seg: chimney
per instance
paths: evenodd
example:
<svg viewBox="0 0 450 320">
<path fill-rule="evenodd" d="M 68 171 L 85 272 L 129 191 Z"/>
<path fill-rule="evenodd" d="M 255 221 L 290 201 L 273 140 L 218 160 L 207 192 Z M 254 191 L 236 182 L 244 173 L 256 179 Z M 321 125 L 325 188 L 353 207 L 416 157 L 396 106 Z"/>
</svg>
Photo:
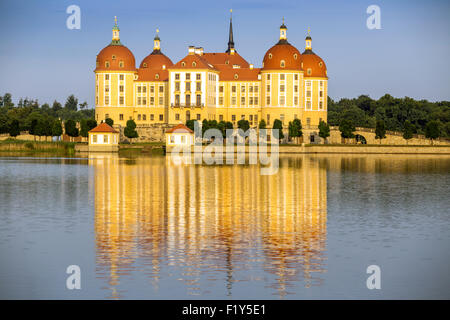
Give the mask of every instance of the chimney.
<svg viewBox="0 0 450 320">
<path fill-rule="evenodd" d="M 195 54 L 195 47 L 193 46 L 189 46 L 188 49 L 188 54 L 191 55 Z"/>
<path fill-rule="evenodd" d="M 202 47 L 198 47 L 196 48 L 195 49 L 195 54 L 202 55 L 203 55 L 203 48 Z"/>
</svg>

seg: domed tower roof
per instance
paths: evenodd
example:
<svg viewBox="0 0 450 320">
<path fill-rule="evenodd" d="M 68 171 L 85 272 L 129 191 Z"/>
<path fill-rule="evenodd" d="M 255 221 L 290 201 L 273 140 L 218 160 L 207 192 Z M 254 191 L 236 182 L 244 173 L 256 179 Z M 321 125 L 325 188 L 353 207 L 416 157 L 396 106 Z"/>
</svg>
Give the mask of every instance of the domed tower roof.
<svg viewBox="0 0 450 320">
<path fill-rule="evenodd" d="M 154 39 L 154 47 L 152 53 L 145 57 L 141 63 L 138 70 L 138 81 L 163 81 L 168 79 L 168 73 L 167 69 L 174 65 L 170 58 L 163 54 L 161 50 L 159 34 L 159 30 L 157 28 L 157 33 Z"/>
<path fill-rule="evenodd" d="M 120 42 L 119 32 L 120 30 L 117 24 L 117 18 L 115 18 L 115 24 L 113 28 L 113 35 L 111 43 L 100 51 L 96 59 L 96 67 L 95 71 L 136 71 L 135 58 L 132 52 L 125 46 Z"/>
<path fill-rule="evenodd" d="M 291 45 L 287 40 L 287 28 L 284 23 L 284 18 L 283 23 L 280 27 L 280 38 L 278 42 L 272 47 L 267 51 L 263 59 L 263 66 L 262 70 L 276 69 L 279 70 L 301 70 L 301 54 L 298 49 Z"/>
<path fill-rule="evenodd" d="M 312 39 L 310 35 L 310 31 L 308 29 L 308 34 L 305 40 L 305 50 L 302 54 L 302 68 L 304 71 L 304 77 L 320 77 L 327 78 L 327 71 L 325 63 L 321 57 L 320 57 L 312 51 Z"/>
</svg>

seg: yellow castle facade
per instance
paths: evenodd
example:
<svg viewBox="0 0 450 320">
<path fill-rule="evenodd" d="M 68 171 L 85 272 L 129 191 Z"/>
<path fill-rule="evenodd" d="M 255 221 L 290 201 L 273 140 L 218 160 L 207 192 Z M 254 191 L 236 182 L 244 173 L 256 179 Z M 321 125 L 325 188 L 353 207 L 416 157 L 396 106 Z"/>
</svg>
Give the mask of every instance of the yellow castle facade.
<svg viewBox="0 0 450 320">
<path fill-rule="evenodd" d="M 228 47 L 225 52 L 209 53 L 198 47 L 190 46 L 187 55 L 175 64 L 162 51 L 158 29 L 154 40 L 153 51 L 136 67 L 134 54 L 120 41 L 119 30 L 116 19 L 111 43 L 97 54 L 95 74 L 96 83 L 95 100 L 95 115 L 98 122 L 110 117 L 117 124 L 124 126 L 129 119 L 133 119 L 138 126 L 157 124 L 173 125 L 192 120 L 201 120 L 231 121 L 235 127 L 240 119 L 248 120 L 251 127 L 257 127 L 259 122 L 264 119 L 268 128 L 272 127 L 274 120 L 279 118 L 287 128 L 289 122 L 297 118 L 301 120 L 304 129 L 316 129 L 320 120 L 327 121 L 327 94 L 328 80 L 325 62 L 312 51 L 312 40 L 308 32 L 303 53 L 288 42 L 286 24 L 282 24 L 279 29 L 279 41 L 265 53 L 261 68 L 256 68 L 239 55 L 234 45 L 232 23 L 231 17 L 230 23 Z"/>
</svg>

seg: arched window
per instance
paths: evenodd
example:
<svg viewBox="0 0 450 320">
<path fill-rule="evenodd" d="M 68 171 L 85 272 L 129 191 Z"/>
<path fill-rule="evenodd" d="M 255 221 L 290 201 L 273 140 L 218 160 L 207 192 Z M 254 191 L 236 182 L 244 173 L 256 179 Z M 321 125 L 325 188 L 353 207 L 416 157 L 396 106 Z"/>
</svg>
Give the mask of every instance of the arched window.
<svg viewBox="0 0 450 320">
<path fill-rule="evenodd" d="M 185 67 L 186 65 L 187 64 L 183 61 L 181 64 L 182 67 Z"/>
<path fill-rule="evenodd" d="M 124 67 L 124 62 L 122 61 L 119 62 L 119 67 L 122 68 Z"/>
<path fill-rule="evenodd" d="M 109 61 L 106 61 L 105 63 L 105 67 L 108 68 L 110 67 L 110 65 Z"/>
<path fill-rule="evenodd" d="M 298 56 L 295 52 L 295 54 L 293 56 L 296 61 L 298 57 Z"/>
<path fill-rule="evenodd" d="M 112 60 L 115 60 L 116 58 L 116 56 L 114 55 L 112 55 Z"/>
<path fill-rule="evenodd" d="M 319 67 L 322 67 L 323 66 L 323 62 L 319 62 Z"/>
<path fill-rule="evenodd" d="M 268 56 L 270 60 L 271 58 L 272 60 L 272 54 L 270 52 Z"/>
<path fill-rule="evenodd" d="M 285 61 L 283 60 L 280 61 L 280 66 L 281 68 L 285 68 Z"/>
<path fill-rule="evenodd" d="M 155 74 L 155 79 L 159 79 L 159 74 Z"/>
<path fill-rule="evenodd" d="M 147 63 L 143 63 L 143 67 L 146 68 L 147 68 L 148 64 L 147 66 Z"/>
<path fill-rule="evenodd" d="M 312 72 L 311 68 L 308 68 L 307 71 L 307 75 L 311 75 L 312 73 Z"/>
<path fill-rule="evenodd" d="M 192 61 L 192 66 L 195 67 L 197 66 L 195 65 L 197 65 L 195 61 L 193 63 Z"/>
<path fill-rule="evenodd" d="M 234 77 L 234 79 L 238 79 L 238 74 L 235 74 Z"/>
</svg>

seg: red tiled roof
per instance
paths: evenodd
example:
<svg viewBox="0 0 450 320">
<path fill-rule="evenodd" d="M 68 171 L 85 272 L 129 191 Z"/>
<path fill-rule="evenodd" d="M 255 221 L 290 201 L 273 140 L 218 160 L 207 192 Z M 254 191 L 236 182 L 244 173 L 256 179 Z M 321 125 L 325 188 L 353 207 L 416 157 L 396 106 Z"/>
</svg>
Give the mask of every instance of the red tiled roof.
<svg viewBox="0 0 450 320">
<path fill-rule="evenodd" d="M 223 65 L 218 65 L 217 68 L 219 69 L 220 73 L 220 81 L 257 81 L 261 69 L 259 68 L 252 68 L 254 69 L 246 68 L 231 68 L 227 66 Z"/>
<path fill-rule="evenodd" d="M 174 65 L 168 69 L 179 69 L 183 68 L 184 69 L 207 69 L 216 70 L 213 65 L 209 63 L 206 59 L 201 56 L 197 54 L 192 54 L 186 56 Z M 186 62 L 184 66 L 183 67 L 182 62 Z M 195 62 L 195 66 L 193 66 L 193 62 Z"/>
<path fill-rule="evenodd" d="M 166 131 L 166 133 L 193 133 L 193 131 L 189 128 L 183 124 L 179 124 L 174 127 Z"/>
<path fill-rule="evenodd" d="M 249 67 L 249 63 L 241 56 L 237 53 L 232 54 L 226 53 L 204 53 L 203 57 L 211 64 L 215 66 L 218 65 L 228 65 L 231 67 L 234 65 L 238 65 L 242 68 L 247 68 Z"/>
<path fill-rule="evenodd" d="M 118 133 L 118 131 L 117 131 L 106 123 L 104 122 L 95 127 L 88 132 L 103 132 Z"/>
</svg>

